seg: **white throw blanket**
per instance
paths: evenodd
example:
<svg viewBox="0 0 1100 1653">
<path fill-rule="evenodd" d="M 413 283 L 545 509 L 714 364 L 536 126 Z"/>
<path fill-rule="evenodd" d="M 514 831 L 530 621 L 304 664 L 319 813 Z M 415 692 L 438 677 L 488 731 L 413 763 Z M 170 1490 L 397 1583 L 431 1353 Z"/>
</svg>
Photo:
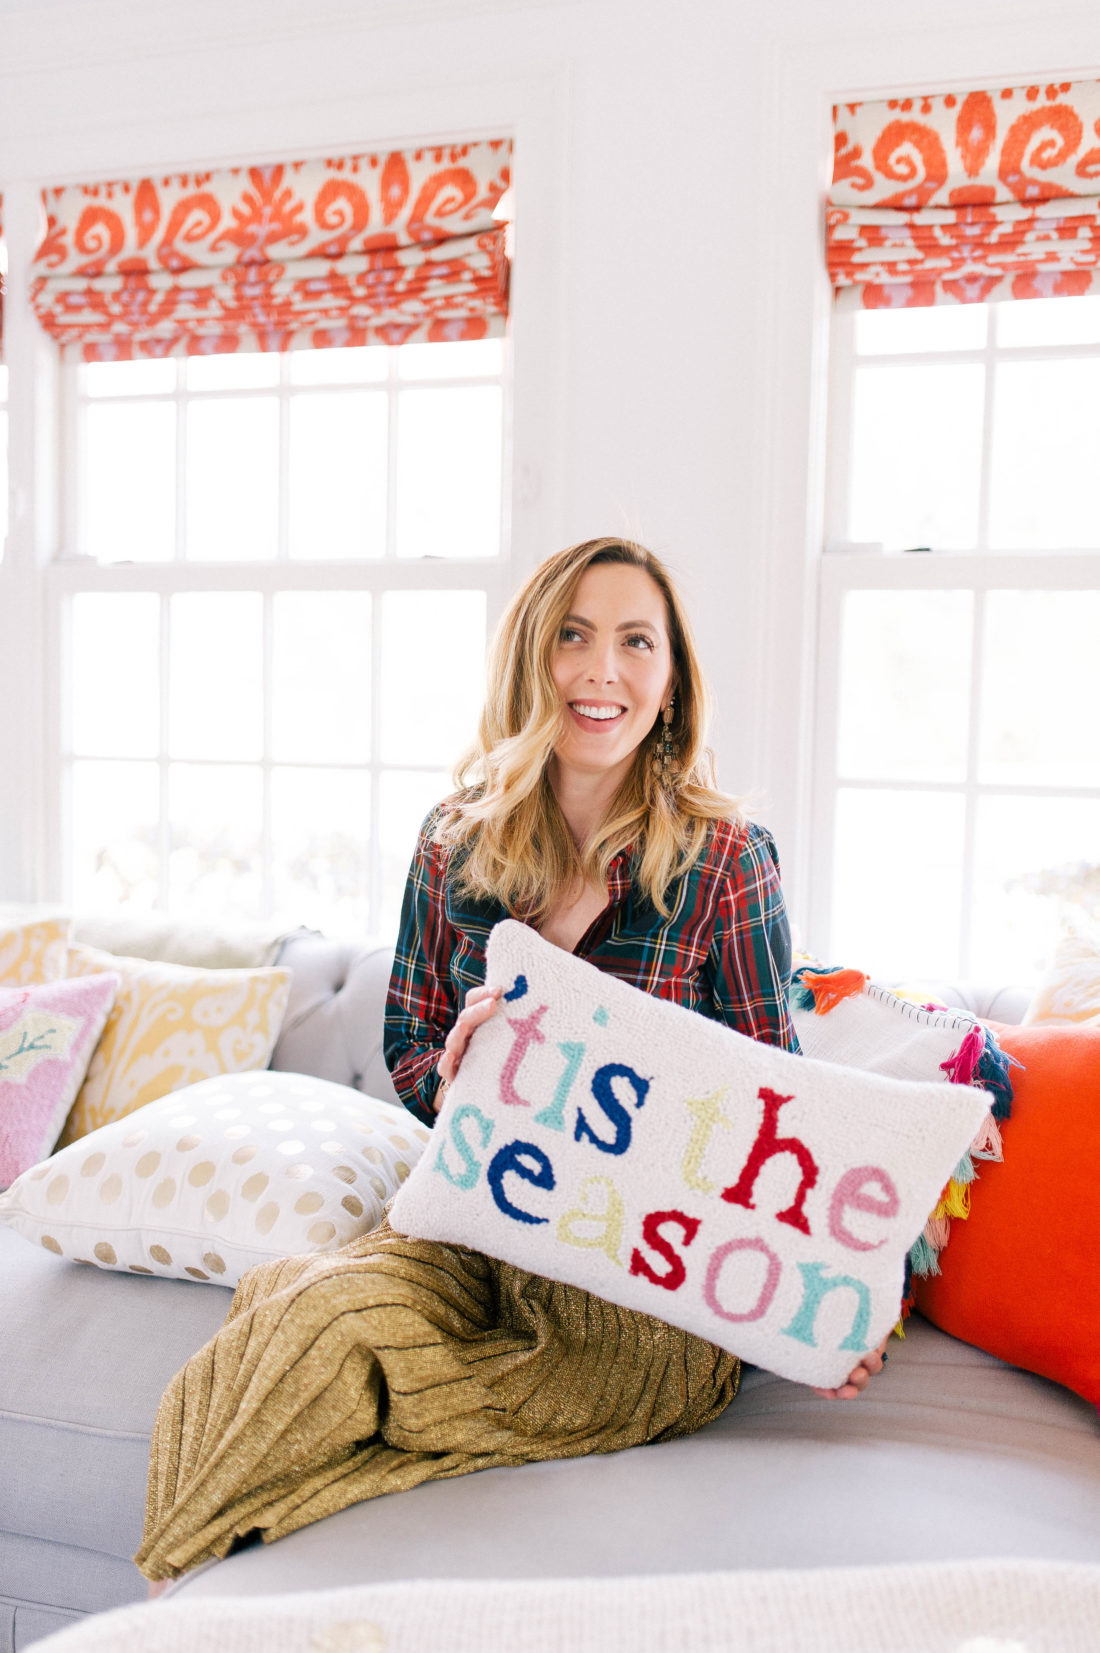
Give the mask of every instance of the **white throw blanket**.
<svg viewBox="0 0 1100 1653">
<path fill-rule="evenodd" d="M 906 1255 L 988 1110 L 987 1094 L 970 1086 L 903 1081 L 783 1052 L 618 981 L 542 939 L 528 926 L 505 920 L 489 936 L 486 980 L 506 989 L 497 1009 L 472 1039 L 426 1151 L 390 1209 L 398 1233 L 458 1243 L 676 1325 L 795 1381 L 834 1387 L 897 1322 Z"/>
<path fill-rule="evenodd" d="M 1095 1653 L 1100 1643 L 1100 1566 L 1012 1560 L 886 1567 L 695 1574 L 586 1580 L 416 1581 L 287 1595 L 160 1602 L 101 1615 L 36 1644 L 37 1653 L 990 1653 Z"/>
</svg>

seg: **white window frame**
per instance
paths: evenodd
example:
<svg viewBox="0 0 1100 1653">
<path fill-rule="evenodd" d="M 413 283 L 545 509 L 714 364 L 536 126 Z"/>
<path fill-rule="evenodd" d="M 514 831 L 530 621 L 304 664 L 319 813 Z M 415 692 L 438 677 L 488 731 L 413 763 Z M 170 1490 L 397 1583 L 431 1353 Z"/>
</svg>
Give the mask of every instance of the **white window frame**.
<svg viewBox="0 0 1100 1653">
<path fill-rule="evenodd" d="M 965 810 L 959 969 L 969 974 L 972 937 L 977 804 L 986 797 L 1100 797 L 1100 784 L 1093 788 L 980 782 L 977 771 L 984 612 L 988 594 L 1003 590 L 1100 591 L 1100 550 L 993 551 L 988 549 L 988 508 L 991 465 L 992 363 L 1002 357 L 991 325 L 982 349 L 900 354 L 892 359 L 906 363 L 984 361 L 986 365 L 978 551 L 933 548 L 930 552 L 882 553 L 842 550 L 846 532 L 855 357 L 853 311 L 836 311 L 831 323 L 826 461 L 825 549 L 819 565 L 808 926 L 813 945 L 827 955 L 832 947 L 836 808 L 840 789 L 961 795 Z M 849 593 L 866 590 L 914 591 L 949 590 L 973 593 L 967 766 L 964 780 L 945 782 L 845 777 L 838 770 L 839 698 L 842 610 Z M 1010 348 L 1012 361 L 1100 355 L 1100 344 Z"/>
</svg>

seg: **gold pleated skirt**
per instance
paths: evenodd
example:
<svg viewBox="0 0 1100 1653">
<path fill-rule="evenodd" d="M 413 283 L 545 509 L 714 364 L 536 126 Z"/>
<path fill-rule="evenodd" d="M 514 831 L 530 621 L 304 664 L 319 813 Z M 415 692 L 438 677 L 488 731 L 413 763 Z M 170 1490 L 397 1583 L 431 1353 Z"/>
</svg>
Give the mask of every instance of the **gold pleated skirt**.
<svg viewBox="0 0 1100 1653">
<path fill-rule="evenodd" d="M 718 1415 L 735 1395 L 741 1371 L 737 1359 L 690 1333 L 466 1249 L 397 1235 L 385 1224 L 339 1251 L 260 1265 L 242 1278 L 223 1329 L 177 1374 L 162 1399 L 153 1435 L 145 1529 L 136 1564 L 152 1579 L 175 1576 L 208 1558 L 225 1556 L 237 1538 L 256 1530 L 269 1542 L 364 1499 L 489 1467 L 607 1452 L 691 1433 Z"/>
</svg>

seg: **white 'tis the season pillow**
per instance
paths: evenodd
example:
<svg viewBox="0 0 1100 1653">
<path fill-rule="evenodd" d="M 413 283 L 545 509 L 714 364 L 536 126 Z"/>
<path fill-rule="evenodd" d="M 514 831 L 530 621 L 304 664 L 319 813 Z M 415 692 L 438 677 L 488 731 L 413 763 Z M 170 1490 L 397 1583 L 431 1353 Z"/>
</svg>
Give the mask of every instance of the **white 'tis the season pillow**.
<svg viewBox="0 0 1100 1653">
<path fill-rule="evenodd" d="M 395 1199 L 389 1218 L 397 1231 L 463 1244 L 666 1320 L 793 1379 L 833 1387 L 894 1327 L 902 1294 L 906 1254 L 988 1109 L 985 1094 L 966 1085 L 904 1082 L 779 1051 L 618 981 L 545 941 L 527 926 L 507 920 L 491 931 L 486 981 L 506 989 L 493 1014 L 474 1034 L 420 1164 Z"/>
<path fill-rule="evenodd" d="M 333 1250 L 378 1225 L 385 1206 L 422 1153 L 430 1132 L 392 1105 L 313 1076 L 265 1071 L 206 1080 L 158 1100 L 86 1136 L 22 1175 L 0 1199 L 0 1221 L 56 1255 L 110 1269 L 233 1285 L 254 1264 L 298 1253 Z"/>
</svg>

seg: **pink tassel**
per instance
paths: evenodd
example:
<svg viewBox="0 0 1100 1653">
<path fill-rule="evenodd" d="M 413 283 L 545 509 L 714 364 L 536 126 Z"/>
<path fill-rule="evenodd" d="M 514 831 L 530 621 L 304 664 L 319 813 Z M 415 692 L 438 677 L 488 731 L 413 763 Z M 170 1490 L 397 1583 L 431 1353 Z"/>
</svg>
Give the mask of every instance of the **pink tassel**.
<svg viewBox="0 0 1100 1653">
<path fill-rule="evenodd" d="M 970 1152 L 973 1157 L 1000 1162 L 1003 1158 L 1003 1148 L 1001 1134 L 995 1119 L 991 1112 L 983 1122 L 970 1148 Z"/>
<path fill-rule="evenodd" d="M 951 1224 L 949 1218 L 933 1216 L 929 1218 L 923 1231 L 924 1237 L 932 1249 L 938 1253 L 947 1245 L 949 1237 Z"/>
<path fill-rule="evenodd" d="M 959 1084 L 970 1084 L 984 1052 L 985 1046 L 984 1035 L 981 1029 L 976 1026 L 970 1029 L 956 1053 L 940 1066 L 952 1082 Z"/>
</svg>

